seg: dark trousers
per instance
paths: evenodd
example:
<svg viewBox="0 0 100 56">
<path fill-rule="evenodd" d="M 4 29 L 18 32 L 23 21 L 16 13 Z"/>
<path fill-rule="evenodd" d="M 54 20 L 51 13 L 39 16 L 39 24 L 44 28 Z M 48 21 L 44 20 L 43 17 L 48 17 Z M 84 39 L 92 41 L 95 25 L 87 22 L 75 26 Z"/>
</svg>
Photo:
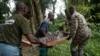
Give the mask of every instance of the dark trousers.
<svg viewBox="0 0 100 56">
<path fill-rule="evenodd" d="M 40 48 L 39 52 L 40 50 L 40 56 L 47 56 L 48 50 L 48 48 L 44 47 L 40 47 Z"/>
</svg>

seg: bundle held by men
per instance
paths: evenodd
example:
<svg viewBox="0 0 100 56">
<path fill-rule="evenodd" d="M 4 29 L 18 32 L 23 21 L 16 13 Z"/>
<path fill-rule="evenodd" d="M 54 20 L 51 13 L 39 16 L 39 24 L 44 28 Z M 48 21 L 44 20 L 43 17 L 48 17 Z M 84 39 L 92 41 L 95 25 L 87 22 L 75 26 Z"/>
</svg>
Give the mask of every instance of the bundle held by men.
<svg viewBox="0 0 100 56">
<path fill-rule="evenodd" d="M 53 43 L 60 42 L 66 39 L 68 35 L 68 33 L 63 31 L 59 31 L 51 34 L 47 34 L 46 37 L 39 38 L 41 42 L 48 43 L 46 44 L 51 45 L 51 42 L 53 46 L 55 44 Z M 59 40 L 61 41 L 56 41 Z"/>
</svg>

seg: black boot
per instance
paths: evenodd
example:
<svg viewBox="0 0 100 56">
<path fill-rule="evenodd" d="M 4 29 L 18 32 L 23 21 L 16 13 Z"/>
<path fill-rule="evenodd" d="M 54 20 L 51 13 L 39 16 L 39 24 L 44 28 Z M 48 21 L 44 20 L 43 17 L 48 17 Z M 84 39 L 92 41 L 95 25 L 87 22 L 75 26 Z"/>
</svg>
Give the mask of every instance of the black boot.
<svg viewBox="0 0 100 56">
<path fill-rule="evenodd" d="M 77 51 L 71 51 L 71 55 L 74 56 L 78 56 Z"/>
<path fill-rule="evenodd" d="M 83 49 L 79 49 L 78 52 L 78 56 L 83 56 Z"/>
</svg>

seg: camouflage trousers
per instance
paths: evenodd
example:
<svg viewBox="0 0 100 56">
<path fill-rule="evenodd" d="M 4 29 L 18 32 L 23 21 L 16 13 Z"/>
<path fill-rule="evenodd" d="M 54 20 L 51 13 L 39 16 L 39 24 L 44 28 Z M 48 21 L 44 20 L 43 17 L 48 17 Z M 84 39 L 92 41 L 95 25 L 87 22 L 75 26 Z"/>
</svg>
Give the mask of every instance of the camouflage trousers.
<svg viewBox="0 0 100 56">
<path fill-rule="evenodd" d="M 83 49 L 87 42 L 89 38 L 87 38 L 85 39 L 80 41 L 72 40 L 71 47 L 71 52 L 72 56 L 83 56 Z M 75 54 L 73 54 L 74 51 Z"/>
<path fill-rule="evenodd" d="M 84 47 L 87 43 L 90 37 L 91 37 L 91 33 L 90 29 L 88 29 L 84 31 L 80 31 L 80 32 L 76 34 L 75 38 L 72 39 L 71 46 L 70 47 L 71 51 L 71 55 L 74 56 L 83 56 L 83 51 Z"/>
</svg>

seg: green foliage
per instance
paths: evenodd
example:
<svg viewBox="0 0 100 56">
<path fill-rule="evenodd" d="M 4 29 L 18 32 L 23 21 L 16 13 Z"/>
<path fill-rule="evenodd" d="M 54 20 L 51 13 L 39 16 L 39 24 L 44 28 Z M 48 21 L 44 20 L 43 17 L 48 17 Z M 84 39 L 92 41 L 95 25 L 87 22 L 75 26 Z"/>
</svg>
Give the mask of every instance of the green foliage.
<svg viewBox="0 0 100 56">
<path fill-rule="evenodd" d="M 4 2 L 8 2 L 8 0 L 1 0 Z"/>
<path fill-rule="evenodd" d="M 100 23 L 99 20 L 100 22 L 100 17 L 97 15 L 100 15 L 100 0 L 91 0 L 90 3 L 91 7 L 92 7 L 90 11 L 91 13 L 92 18 L 94 21 L 95 22 Z"/>
<path fill-rule="evenodd" d="M 9 12 L 9 8 L 5 2 L 0 2 L 0 13 L 4 14 Z"/>
<path fill-rule="evenodd" d="M 5 21 L 5 16 L 4 18 L 1 14 L 0 17 L 0 23 L 4 23 Z"/>
<path fill-rule="evenodd" d="M 59 17 L 61 18 L 56 18 L 55 20 L 55 24 L 52 24 L 51 22 L 50 29 L 49 31 L 53 32 L 58 31 L 60 27 L 63 27 L 61 26 L 65 24 L 65 18 L 63 17 Z"/>
<path fill-rule="evenodd" d="M 86 14 L 90 14 L 90 11 L 91 7 L 84 5 L 81 5 L 77 6 L 77 8 L 79 11 L 81 13 L 86 16 L 88 15 Z"/>
<path fill-rule="evenodd" d="M 48 8 L 51 3 L 52 5 L 52 1 L 54 0 L 41 0 L 41 6 L 45 8 Z"/>
<path fill-rule="evenodd" d="M 91 5 L 92 4 L 95 4 L 100 3 L 100 0 L 90 0 Z"/>
<path fill-rule="evenodd" d="M 48 56 L 71 56 L 70 53 L 70 42 L 72 41 L 66 41 L 68 40 L 64 41 L 63 42 L 58 44 L 52 48 L 49 49 Z"/>
<path fill-rule="evenodd" d="M 3 23 L 5 19 L 6 18 L 2 15 L 8 13 L 10 10 L 6 3 L 8 0 L 2 0 L 4 1 L 0 2 L 0 23 Z"/>
<path fill-rule="evenodd" d="M 96 13 L 96 15 L 98 18 L 99 20 L 100 18 L 100 13 Z"/>
<path fill-rule="evenodd" d="M 78 11 L 85 16 L 86 20 L 89 21 L 87 20 L 91 21 L 93 19 L 90 19 L 90 15 L 91 17 L 90 11 L 91 7 L 90 6 L 82 5 L 78 5 L 77 8 Z"/>
<path fill-rule="evenodd" d="M 92 36 L 88 43 L 88 44 L 85 49 L 85 54 L 88 56 L 100 56 L 100 44 L 99 46 L 100 42 L 100 37 L 99 39 L 100 35 L 99 29 L 96 29 L 96 26 L 92 23 L 88 25 L 92 26 L 91 27 L 93 36 L 92 34 Z M 100 22 L 99 25 L 100 27 Z"/>
<path fill-rule="evenodd" d="M 86 17 L 89 22 L 95 22 L 95 23 L 100 23 L 100 17 L 98 15 L 100 15 L 100 0 L 77 0 L 75 3 L 74 0 L 68 0 L 68 5 L 66 5 L 67 7 L 68 5 L 76 4 L 74 6 L 76 6 L 80 12 Z M 99 14 L 98 13 L 99 13 Z M 98 15 L 97 15 L 98 14 Z"/>
</svg>

